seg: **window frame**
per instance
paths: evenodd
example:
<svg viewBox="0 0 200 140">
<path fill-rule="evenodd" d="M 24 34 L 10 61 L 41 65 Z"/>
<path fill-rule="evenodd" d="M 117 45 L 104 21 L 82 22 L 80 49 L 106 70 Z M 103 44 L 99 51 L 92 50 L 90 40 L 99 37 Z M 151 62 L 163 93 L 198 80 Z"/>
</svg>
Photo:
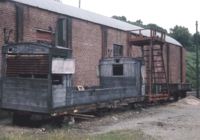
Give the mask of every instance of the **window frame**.
<svg viewBox="0 0 200 140">
<path fill-rule="evenodd" d="M 68 48 L 73 48 L 71 47 L 72 45 L 72 18 L 68 17 L 64 17 L 66 18 L 58 18 L 56 28 L 56 46 L 58 46 Z"/>
<path fill-rule="evenodd" d="M 113 44 L 113 57 L 123 57 L 123 45 L 115 44 Z"/>
</svg>

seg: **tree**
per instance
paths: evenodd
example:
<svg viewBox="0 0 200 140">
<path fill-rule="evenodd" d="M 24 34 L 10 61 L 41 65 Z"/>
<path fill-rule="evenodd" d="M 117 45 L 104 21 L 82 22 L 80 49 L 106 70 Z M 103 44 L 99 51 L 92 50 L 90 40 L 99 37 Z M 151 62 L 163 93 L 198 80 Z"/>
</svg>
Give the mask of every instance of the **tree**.
<svg viewBox="0 0 200 140">
<path fill-rule="evenodd" d="M 118 16 L 114 15 L 113 17 L 112 15 L 112 18 L 122 21 L 127 22 L 127 18 L 124 16 Z"/>
<path fill-rule="evenodd" d="M 154 29 L 154 30 L 162 32 L 167 33 L 167 30 L 155 24 L 149 23 L 151 24 L 147 24 L 146 27 L 148 29 Z"/>
<path fill-rule="evenodd" d="M 135 20 L 137 21 L 133 21 L 127 20 L 128 19 L 124 16 L 118 16 L 114 15 L 113 17 L 112 15 L 112 18 L 122 21 L 126 22 L 130 24 L 142 27 L 148 29 L 154 29 L 158 31 L 167 33 L 167 30 L 155 24 L 150 24 L 144 25 L 142 20 L 141 19 Z"/>
<path fill-rule="evenodd" d="M 135 22 L 127 20 L 128 19 L 124 16 L 118 16 L 114 15 L 113 17 L 112 15 L 112 18 L 122 21 L 129 23 L 133 25 L 134 25 L 138 26 L 143 27 L 143 23 L 141 19 L 140 21 L 140 19 L 135 21 Z"/>
<path fill-rule="evenodd" d="M 136 20 L 135 23 L 139 25 L 143 25 L 143 21 L 140 19 L 138 20 Z"/>
<path fill-rule="evenodd" d="M 193 49 L 193 43 L 192 36 L 189 31 L 188 28 L 182 26 L 178 26 L 176 25 L 175 27 L 170 29 L 170 33 L 169 35 L 181 43 L 187 50 L 192 51 Z"/>
<path fill-rule="evenodd" d="M 194 88 L 198 87 L 196 85 L 196 75 L 197 77 L 196 72 L 197 71 L 196 67 L 197 69 L 196 64 L 196 53 L 194 52 L 188 52 L 186 56 L 186 79 L 188 83 L 191 83 Z"/>
<path fill-rule="evenodd" d="M 129 24 L 130 22 L 130 24 L 142 27 L 144 27 L 142 20 L 138 19 L 140 20 L 136 20 L 135 22 L 131 21 L 128 21 Z"/>
</svg>

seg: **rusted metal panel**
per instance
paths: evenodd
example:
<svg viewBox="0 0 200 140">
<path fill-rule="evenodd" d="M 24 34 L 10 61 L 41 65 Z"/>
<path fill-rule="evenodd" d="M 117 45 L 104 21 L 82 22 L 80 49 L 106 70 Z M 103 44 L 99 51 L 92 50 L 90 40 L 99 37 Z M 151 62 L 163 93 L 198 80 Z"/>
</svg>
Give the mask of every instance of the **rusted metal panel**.
<svg viewBox="0 0 200 140">
<path fill-rule="evenodd" d="M 18 56 L 12 55 L 8 55 L 7 58 L 7 65 L 6 74 L 9 78 L 9 76 L 13 76 L 28 75 L 28 74 L 33 75 L 47 75 L 49 71 L 48 68 L 49 63 L 48 60 L 48 56 L 42 55 L 22 55 Z"/>
</svg>

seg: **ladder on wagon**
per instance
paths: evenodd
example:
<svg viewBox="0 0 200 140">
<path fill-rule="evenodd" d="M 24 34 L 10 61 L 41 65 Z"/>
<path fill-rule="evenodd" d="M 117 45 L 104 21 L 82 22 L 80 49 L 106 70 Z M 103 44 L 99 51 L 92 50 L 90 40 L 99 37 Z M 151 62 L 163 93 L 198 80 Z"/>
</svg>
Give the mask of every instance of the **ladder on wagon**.
<svg viewBox="0 0 200 140">
<path fill-rule="evenodd" d="M 141 30 L 136 30 L 132 31 L 132 33 L 136 33 L 136 36 L 132 39 L 130 35 L 129 37 L 129 41 L 130 45 L 134 45 L 141 46 L 142 48 L 142 53 L 145 65 L 146 73 L 146 88 L 147 98 L 149 102 L 153 102 L 161 100 L 167 100 L 169 97 L 169 86 L 168 79 L 165 68 L 163 54 L 163 46 L 165 42 L 165 33 L 158 33 L 158 32 L 154 30 L 140 29 Z M 149 36 L 144 36 L 143 34 L 145 33 L 149 33 Z"/>
</svg>

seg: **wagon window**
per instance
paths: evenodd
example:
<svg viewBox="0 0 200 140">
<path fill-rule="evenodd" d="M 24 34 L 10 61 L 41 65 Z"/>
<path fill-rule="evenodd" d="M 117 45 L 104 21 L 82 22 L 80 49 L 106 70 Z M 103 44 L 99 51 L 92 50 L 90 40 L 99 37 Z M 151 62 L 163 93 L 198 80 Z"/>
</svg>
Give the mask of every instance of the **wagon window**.
<svg viewBox="0 0 200 140">
<path fill-rule="evenodd" d="M 113 66 L 113 76 L 123 76 L 123 64 L 116 64 L 114 65 Z"/>
<path fill-rule="evenodd" d="M 113 56 L 116 57 L 122 57 L 123 55 L 123 46 L 121 45 L 114 44 L 113 47 Z"/>
<path fill-rule="evenodd" d="M 63 84 L 63 80 L 62 75 L 57 74 L 53 74 L 52 77 L 52 84 L 55 85 L 59 85 Z"/>
</svg>

